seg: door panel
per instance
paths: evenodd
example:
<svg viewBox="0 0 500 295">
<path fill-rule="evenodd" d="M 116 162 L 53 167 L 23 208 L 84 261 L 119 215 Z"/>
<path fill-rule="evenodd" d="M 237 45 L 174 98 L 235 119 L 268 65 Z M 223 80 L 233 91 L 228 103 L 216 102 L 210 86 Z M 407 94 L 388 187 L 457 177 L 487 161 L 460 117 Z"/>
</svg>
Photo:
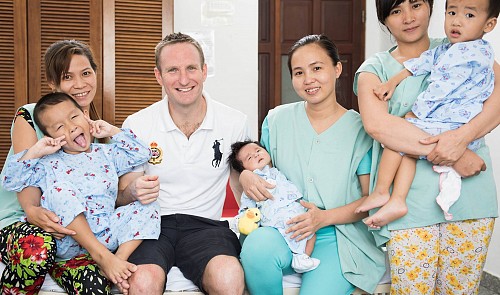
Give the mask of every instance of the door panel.
<svg viewBox="0 0 500 295">
<path fill-rule="evenodd" d="M 320 31 L 322 32 L 334 41 L 337 45 L 342 44 L 351 44 L 354 37 L 351 27 L 352 29 L 353 15 L 353 5 L 352 1 L 322 1 L 320 13 L 321 27 Z"/>
<path fill-rule="evenodd" d="M 281 14 L 282 18 L 281 29 L 281 46 L 282 54 L 286 54 L 290 48 L 297 40 L 306 35 L 312 34 L 313 30 L 313 1 L 303 0 L 300 1 L 296 0 L 283 0 L 281 6 Z"/>
<path fill-rule="evenodd" d="M 16 78 L 23 79 L 23 74 L 26 75 L 26 61 L 23 54 L 15 50 L 17 44 L 26 44 L 25 35 L 20 35 L 15 33 L 15 28 L 19 19 L 15 16 L 19 9 L 25 9 L 25 7 L 16 7 L 16 3 L 11 0 L 0 0 L 0 22 L 2 28 L 0 32 L 0 102 L 0 165 L 3 163 L 10 147 L 10 131 L 13 115 L 16 108 L 16 96 L 26 98 L 26 87 L 21 87 L 17 88 L 14 82 Z"/>
<path fill-rule="evenodd" d="M 271 86 L 272 82 L 272 73 L 269 71 L 263 71 L 259 73 L 259 90 L 258 88 L 259 97 L 262 98 L 262 101 L 259 101 L 258 110 L 258 115 L 259 119 L 264 118 L 267 114 L 268 110 L 267 106 L 271 104 L 270 97 L 267 93 L 270 93 L 272 88 Z M 263 53 L 258 55 L 258 67 L 261 69 L 267 68 L 268 69 L 272 68 L 272 63 L 271 65 L 272 58 L 270 54 L 266 53 Z M 262 123 L 262 121 L 259 121 L 259 127 Z"/>
<path fill-rule="evenodd" d="M 109 104 L 105 118 L 119 126 L 123 123 L 127 116 L 162 99 L 162 88 L 157 82 L 154 74 L 155 60 L 155 54 L 154 49 L 156 45 L 162 38 L 162 0 L 136 1 L 132 2 L 125 0 L 115 0 L 114 18 L 115 22 L 114 38 L 108 37 L 109 43 L 114 42 L 114 55 L 115 65 L 114 95 L 105 97 L 110 102 L 114 102 L 114 107 Z M 107 96 L 111 93 L 112 89 L 108 89 Z"/>
<path fill-rule="evenodd" d="M 354 73 L 352 65 L 352 54 L 340 54 L 340 58 L 342 65 L 342 72 L 337 82 L 336 89 L 337 87 L 337 101 L 343 106 L 349 109 L 357 109 L 357 102 L 354 107 L 353 102 L 357 101 L 356 98 L 348 94 L 352 93 L 352 89 L 353 73 Z"/>
</svg>

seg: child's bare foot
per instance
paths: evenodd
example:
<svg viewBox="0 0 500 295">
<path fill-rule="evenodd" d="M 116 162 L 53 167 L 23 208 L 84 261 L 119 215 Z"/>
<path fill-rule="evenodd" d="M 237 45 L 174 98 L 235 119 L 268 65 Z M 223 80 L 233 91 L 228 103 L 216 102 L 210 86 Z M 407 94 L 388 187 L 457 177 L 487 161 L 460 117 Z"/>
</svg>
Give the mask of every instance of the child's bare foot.
<svg viewBox="0 0 500 295">
<path fill-rule="evenodd" d="M 384 206 L 389 200 L 390 196 L 389 192 L 384 192 L 384 193 L 374 190 L 355 210 L 355 214 L 356 213 L 366 212 L 372 209 Z"/>
<path fill-rule="evenodd" d="M 120 292 L 124 295 L 128 295 L 128 290 L 130 286 L 128 283 L 128 280 L 123 280 L 123 281 L 116 284 L 116 286 Z"/>
<path fill-rule="evenodd" d="M 128 279 L 137 268 L 137 266 L 124 260 L 109 252 L 109 254 L 104 257 L 99 261 L 96 260 L 103 274 L 114 284 L 122 283 L 123 281 Z"/>
<path fill-rule="evenodd" d="M 377 229 L 395 220 L 400 218 L 406 214 L 408 210 L 407 206 L 405 201 L 399 198 L 395 198 L 393 197 L 373 215 L 366 218 L 363 222 L 371 228 Z"/>
</svg>

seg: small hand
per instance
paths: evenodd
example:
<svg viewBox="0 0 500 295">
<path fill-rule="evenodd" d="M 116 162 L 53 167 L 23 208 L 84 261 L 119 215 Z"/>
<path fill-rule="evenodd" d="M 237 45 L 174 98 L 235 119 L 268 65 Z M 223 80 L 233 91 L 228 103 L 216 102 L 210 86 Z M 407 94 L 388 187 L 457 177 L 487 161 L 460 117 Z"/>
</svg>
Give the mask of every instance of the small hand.
<svg viewBox="0 0 500 295">
<path fill-rule="evenodd" d="M 98 120 L 94 121 L 89 118 L 90 117 L 85 116 L 86 119 L 90 126 L 90 134 L 96 138 L 102 138 L 109 137 L 115 135 L 121 131 L 118 127 L 114 126 L 103 120 Z"/>
<path fill-rule="evenodd" d="M 29 149 L 27 154 L 23 158 L 39 158 L 57 152 L 60 148 L 68 142 L 64 141 L 65 137 L 64 135 L 57 138 L 45 137 L 41 138 L 33 147 Z"/>
<path fill-rule="evenodd" d="M 243 188 L 243 190 L 247 196 L 255 201 L 263 201 L 267 199 L 273 199 L 272 194 L 267 190 L 275 187 L 275 185 L 269 183 L 259 176 L 251 171 L 247 170 L 243 170 L 240 175 L 239 180 Z"/>
<path fill-rule="evenodd" d="M 378 97 L 379 100 L 384 101 L 388 101 L 392 97 L 394 90 L 394 88 L 388 83 L 382 83 L 373 90 L 374 94 Z"/>
<path fill-rule="evenodd" d="M 308 211 L 295 217 L 290 219 L 286 224 L 291 225 L 287 230 L 286 233 L 293 233 L 290 238 L 296 238 L 297 242 L 310 236 L 315 233 L 318 229 L 322 227 L 322 222 L 323 218 L 324 210 L 320 210 L 317 206 L 312 203 L 306 202 L 302 200 L 300 202 Z"/>
</svg>

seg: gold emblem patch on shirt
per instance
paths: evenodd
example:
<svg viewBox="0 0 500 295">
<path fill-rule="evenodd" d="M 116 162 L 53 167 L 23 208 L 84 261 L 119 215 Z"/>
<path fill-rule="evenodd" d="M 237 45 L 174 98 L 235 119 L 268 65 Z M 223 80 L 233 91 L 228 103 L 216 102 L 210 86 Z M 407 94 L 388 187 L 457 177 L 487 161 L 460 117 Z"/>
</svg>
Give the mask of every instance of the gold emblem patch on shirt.
<svg viewBox="0 0 500 295">
<path fill-rule="evenodd" d="M 156 142 L 152 142 L 150 143 L 151 157 L 148 162 L 149 163 L 154 165 L 159 164 L 162 162 L 162 158 L 163 156 L 161 148 L 160 148 Z"/>
</svg>

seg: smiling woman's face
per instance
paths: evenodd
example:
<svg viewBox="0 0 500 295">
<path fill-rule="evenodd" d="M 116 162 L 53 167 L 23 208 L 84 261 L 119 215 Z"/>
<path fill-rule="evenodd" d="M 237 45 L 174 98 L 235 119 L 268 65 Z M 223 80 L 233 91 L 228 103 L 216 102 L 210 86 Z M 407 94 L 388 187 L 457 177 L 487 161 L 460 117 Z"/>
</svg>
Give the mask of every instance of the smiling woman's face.
<svg viewBox="0 0 500 295">
<path fill-rule="evenodd" d="M 335 91 L 336 82 L 342 71 L 342 67 L 340 62 L 334 65 L 332 60 L 325 50 L 317 44 L 312 43 L 298 48 L 294 53 L 291 59 L 292 77 L 292 83 L 297 94 L 310 104 L 321 104 L 327 102 L 336 101 L 336 96 Z"/>
<path fill-rule="evenodd" d="M 97 79 L 95 71 L 92 68 L 88 58 L 84 55 L 74 54 L 71 59 L 70 65 L 67 73 L 64 73 L 61 79 L 60 85 L 56 86 L 52 84 L 50 86 L 57 91 L 66 93 L 72 97 L 83 109 L 88 111 L 97 91 Z"/>
</svg>

